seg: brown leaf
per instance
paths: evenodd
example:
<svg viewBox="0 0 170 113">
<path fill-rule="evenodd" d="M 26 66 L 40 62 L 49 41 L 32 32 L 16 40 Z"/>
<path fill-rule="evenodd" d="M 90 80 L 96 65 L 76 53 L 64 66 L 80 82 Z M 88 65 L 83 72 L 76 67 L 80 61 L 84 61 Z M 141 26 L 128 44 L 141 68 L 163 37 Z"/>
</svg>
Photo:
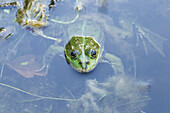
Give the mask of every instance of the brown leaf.
<svg viewBox="0 0 170 113">
<path fill-rule="evenodd" d="M 47 74 L 44 72 L 36 72 L 37 69 L 38 71 L 41 67 L 41 64 L 40 63 L 36 61 L 36 57 L 33 55 L 29 54 L 27 55 L 21 56 L 15 59 L 10 61 L 7 63 L 6 63 L 7 65 L 18 73 L 26 78 L 30 78 L 34 77 L 34 75 L 40 76 L 44 76 Z"/>
</svg>

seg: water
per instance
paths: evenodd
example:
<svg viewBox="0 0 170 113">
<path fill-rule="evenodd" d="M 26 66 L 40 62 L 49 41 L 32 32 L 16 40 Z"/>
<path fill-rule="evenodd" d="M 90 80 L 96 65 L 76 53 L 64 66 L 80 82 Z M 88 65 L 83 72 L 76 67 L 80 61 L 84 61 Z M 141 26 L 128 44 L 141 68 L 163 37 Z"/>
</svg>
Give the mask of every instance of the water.
<svg viewBox="0 0 170 113">
<path fill-rule="evenodd" d="M 169 30 L 170 20 L 169 13 L 170 13 L 169 6 L 170 2 L 167 0 L 162 1 L 160 0 L 143 1 L 135 0 L 95 0 L 90 1 L 84 0 L 73 1 L 65 0 L 56 3 L 56 7 L 50 9 L 50 12 L 45 6 L 46 14 L 49 14 L 48 20 L 41 20 L 44 22 L 48 22 L 48 26 L 41 28 L 31 28 L 30 24 L 22 27 L 16 22 L 14 22 L 18 8 L 8 9 L 4 10 L 4 8 L 0 9 L 0 27 L 8 28 L 6 33 L 1 33 L 0 35 L 5 37 L 8 32 L 14 34 L 6 39 L 0 39 L 0 61 L 1 65 L 0 92 L 0 113 L 84 113 L 102 113 L 104 112 L 111 113 L 167 113 L 170 111 L 169 106 L 169 84 L 169 70 L 170 64 L 169 60 L 170 56 L 169 35 Z M 104 53 L 110 53 L 120 58 L 124 66 L 125 76 L 118 76 L 108 63 L 99 63 L 97 67 L 90 73 L 84 74 L 75 71 L 68 65 L 63 56 L 63 52 L 59 55 L 52 56 L 52 53 L 44 63 L 43 62 L 44 56 L 50 45 L 55 44 L 54 40 L 44 38 L 47 37 L 46 36 L 64 40 L 58 45 L 62 47 L 67 43 L 68 39 L 66 39 L 68 26 L 71 26 L 71 23 L 78 23 L 83 16 L 101 25 L 105 35 L 105 49 Z M 48 64 L 49 68 L 45 68 L 41 71 L 37 71 L 45 64 Z M 82 6 L 82 10 L 77 12 L 74 8 L 77 6 Z M 48 5 L 51 1 L 39 1 L 43 4 Z M 23 1 L 17 1 L 20 3 L 20 7 L 23 8 Z M 35 15 L 29 18 L 36 20 Z M 70 24 L 63 24 L 66 22 L 70 22 Z"/>
</svg>

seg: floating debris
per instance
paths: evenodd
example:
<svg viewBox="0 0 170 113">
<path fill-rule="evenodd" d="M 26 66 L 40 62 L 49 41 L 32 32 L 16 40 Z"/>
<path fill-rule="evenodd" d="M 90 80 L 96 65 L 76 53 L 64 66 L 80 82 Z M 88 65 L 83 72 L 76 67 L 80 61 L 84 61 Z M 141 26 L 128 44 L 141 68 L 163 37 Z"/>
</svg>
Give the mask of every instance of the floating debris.
<svg viewBox="0 0 170 113">
<path fill-rule="evenodd" d="M 23 8 L 19 8 L 16 15 L 16 22 L 17 22 L 23 27 L 28 27 L 28 26 L 33 28 L 36 29 L 47 26 L 47 19 L 48 19 L 47 15 L 45 15 L 46 10 L 44 9 L 46 6 L 37 2 L 33 0 L 25 0 L 24 3 L 24 4 Z"/>
<path fill-rule="evenodd" d="M 1 3 L 0 8 L 5 9 L 10 9 L 15 8 L 21 5 L 19 3 L 15 1 L 16 2 L 6 3 L 2 4 Z"/>
<path fill-rule="evenodd" d="M 75 10 L 80 11 L 82 11 L 84 8 L 86 10 L 85 6 L 83 6 L 80 2 L 77 6 L 76 4 Z"/>
<path fill-rule="evenodd" d="M 45 38 L 53 40 L 60 42 L 60 39 L 58 39 L 44 35 L 42 29 L 43 28 L 47 26 L 48 25 L 47 18 L 48 20 L 48 16 L 44 13 L 46 13 L 46 5 L 42 4 L 39 2 L 35 0 L 25 0 L 24 3 L 24 4 L 23 8 L 19 8 L 16 14 L 16 18 L 15 21 L 19 24 L 25 29 L 32 32 L 35 35 L 39 35 Z"/>
<path fill-rule="evenodd" d="M 1 27 L 0 30 L 0 32 L 5 32 L 6 31 L 4 27 Z"/>
<path fill-rule="evenodd" d="M 50 4 L 47 6 L 49 6 L 49 10 L 54 7 L 57 7 L 55 5 L 57 1 L 58 3 L 58 0 L 51 0 Z"/>
<path fill-rule="evenodd" d="M 15 27 L 11 26 L 9 26 L 5 28 L 3 27 L 0 28 L 0 39 L 7 39 L 11 36 L 12 36 L 13 33 L 15 33 Z"/>
</svg>

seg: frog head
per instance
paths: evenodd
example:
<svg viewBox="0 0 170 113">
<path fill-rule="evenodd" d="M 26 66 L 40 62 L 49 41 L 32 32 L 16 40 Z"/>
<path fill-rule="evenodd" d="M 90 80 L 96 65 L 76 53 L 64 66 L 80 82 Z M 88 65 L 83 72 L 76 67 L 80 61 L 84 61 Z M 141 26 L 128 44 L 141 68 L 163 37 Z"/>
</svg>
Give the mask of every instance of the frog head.
<svg viewBox="0 0 170 113">
<path fill-rule="evenodd" d="M 85 73 L 89 72 L 95 68 L 98 62 L 100 54 L 100 46 L 96 40 L 90 36 L 73 36 L 66 45 L 64 50 L 65 54 L 65 58 L 68 63 L 69 64 L 77 71 L 84 73 Z"/>
</svg>

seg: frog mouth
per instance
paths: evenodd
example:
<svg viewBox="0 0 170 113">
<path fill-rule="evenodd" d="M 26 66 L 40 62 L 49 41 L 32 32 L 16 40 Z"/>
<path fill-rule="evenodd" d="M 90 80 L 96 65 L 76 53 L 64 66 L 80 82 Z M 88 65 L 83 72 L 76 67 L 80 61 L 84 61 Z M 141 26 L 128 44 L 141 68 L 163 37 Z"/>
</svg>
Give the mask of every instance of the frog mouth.
<svg viewBox="0 0 170 113">
<path fill-rule="evenodd" d="M 93 70 L 94 69 L 90 69 L 80 68 L 82 69 L 78 68 L 74 68 L 72 65 L 72 68 L 76 71 L 77 71 L 81 73 L 87 73 Z"/>
<path fill-rule="evenodd" d="M 76 68 L 71 65 L 71 66 L 74 70 L 79 72 L 82 73 L 88 73 L 92 71 L 96 66 L 95 64 L 92 68 Z"/>
<path fill-rule="evenodd" d="M 94 69 L 80 69 L 79 72 L 83 73 L 87 73 L 93 70 Z"/>
<path fill-rule="evenodd" d="M 82 68 L 81 73 L 88 73 L 89 71 L 90 70 L 83 69 Z"/>
</svg>

